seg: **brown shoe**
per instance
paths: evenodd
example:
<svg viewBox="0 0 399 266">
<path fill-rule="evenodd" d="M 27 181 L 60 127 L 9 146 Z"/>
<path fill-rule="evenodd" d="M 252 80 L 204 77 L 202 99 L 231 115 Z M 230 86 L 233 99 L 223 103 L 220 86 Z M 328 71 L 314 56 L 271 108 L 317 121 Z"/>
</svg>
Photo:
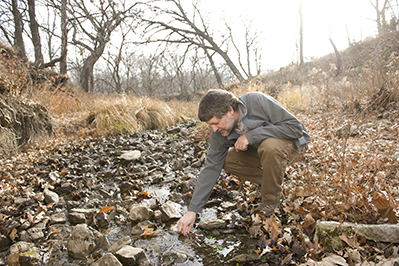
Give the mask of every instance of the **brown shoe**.
<svg viewBox="0 0 399 266">
<path fill-rule="evenodd" d="M 267 218 L 274 214 L 276 208 L 277 209 L 285 199 L 284 195 L 282 193 L 281 196 L 277 203 L 268 205 L 269 204 L 261 204 L 260 209 L 261 213 Z"/>
</svg>

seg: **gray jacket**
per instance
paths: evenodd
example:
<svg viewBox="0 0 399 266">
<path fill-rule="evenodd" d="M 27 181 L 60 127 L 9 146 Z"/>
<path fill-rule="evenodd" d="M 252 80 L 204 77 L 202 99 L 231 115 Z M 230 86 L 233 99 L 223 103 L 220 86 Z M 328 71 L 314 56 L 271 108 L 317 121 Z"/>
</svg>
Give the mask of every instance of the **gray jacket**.
<svg viewBox="0 0 399 266">
<path fill-rule="evenodd" d="M 297 149 L 299 150 L 305 146 L 309 141 L 310 137 L 304 125 L 294 116 L 285 109 L 272 97 L 259 92 L 250 92 L 239 97 L 240 103 L 244 105 L 247 110 L 247 114 L 243 117 L 242 122 L 250 129 L 245 133 L 250 145 L 255 145 L 270 137 L 281 139 L 293 139 Z M 188 210 L 200 213 L 205 205 L 220 174 L 229 148 L 234 146 L 235 139 L 230 140 L 226 137 L 217 132 L 212 132 L 211 134 L 209 147 L 207 151 L 207 158 L 204 167 L 198 177 L 193 195 Z"/>
</svg>

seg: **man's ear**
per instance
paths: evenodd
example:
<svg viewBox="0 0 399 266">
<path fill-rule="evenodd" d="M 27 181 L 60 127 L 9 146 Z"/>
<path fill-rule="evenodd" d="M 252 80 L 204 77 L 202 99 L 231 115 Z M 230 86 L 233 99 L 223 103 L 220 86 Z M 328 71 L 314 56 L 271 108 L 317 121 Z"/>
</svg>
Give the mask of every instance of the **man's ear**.
<svg viewBox="0 0 399 266">
<path fill-rule="evenodd" d="M 230 115 L 234 115 L 235 112 L 233 108 L 231 107 L 233 106 L 229 106 L 229 108 L 228 112 Z"/>
</svg>

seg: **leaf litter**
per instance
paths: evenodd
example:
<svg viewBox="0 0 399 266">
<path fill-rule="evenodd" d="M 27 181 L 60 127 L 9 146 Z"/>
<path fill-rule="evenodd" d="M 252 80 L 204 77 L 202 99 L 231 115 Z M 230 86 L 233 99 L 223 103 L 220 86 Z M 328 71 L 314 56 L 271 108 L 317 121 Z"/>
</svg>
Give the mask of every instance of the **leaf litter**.
<svg viewBox="0 0 399 266">
<path fill-rule="evenodd" d="M 358 124 L 352 121 L 357 131 L 343 135 L 339 131 L 347 121 L 343 121 L 344 116 L 337 115 L 337 111 L 316 111 L 296 115 L 306 125 L 311 135 L 311 141 L 307 149 L 300 158 L 288 167 L 283 188 L 286 198 L 275 215 L 267 219 L 263 219 L 248 206 L 256 204 L 256 198 L 251 196 L 236 204 L 236 209 L 243 214 L 249 214 L 251 226 L 257 228 L 248 228 L 247 232 L 251 238 L 257 240 L 257 246 L 252 249 L 258 259 L 251 256 L 244 256 L 244 265 L 259 265 L 264 262 L 285 265 L 361 265 L 379 265 L 396 261 L 398 257 L 397 244 L 391 243 L 376 243 L 342 231 L 339 237 L 345 244 L 343 250 L 329 250 L 325 243 L 313 241 L 317 220 L 374 224 L 398 223 L 399 178 L 398 131 L 399 111 L 386 112 L 381 116 L 374 116 Z M 1 162 L 0 175 L 1 205 L 0 222 L 4 215 L 17 217 L 25 210 L 22 206 L 11 200 L 15 195 L 24 194 L 36 198 L 42 197 L 42 193 L 35 193 L 32 187 L 41 187 L 45 185 L 34 175 L 33 163 L 42 155 L 52 150 L 42 150 L 24 152 Z M 223 190 L 256 191 L 256 185 L 244 183 L 233 176 L 229 179 L 220 178 L 212 194 L 220 194 Z M 29 220 L 34 220 L 45 212 L 38 210 L 37 213 L 30 212 L 26 214 Z M 197 141 L 207 142 L 206 134 L 197 134 Z M 158 232 L 143 228 L 145 236 L 152 236 Z M 16 238 L 15 231 L 6 232 L 11 239 Z M 42 211 L 52 207 L 50 204 L 41 206 Z M 111 210 L 107 205 L 102 211 L 107 212 Z M 239 261 L 238 255 L 229 262 Z M 61 169 L 59 174 L 65 174 L 66 169 Z M 145 192 L 137 196 L 148 197 Z M 25 185 L 28 181 L 31 187 Z"/>
</svg>

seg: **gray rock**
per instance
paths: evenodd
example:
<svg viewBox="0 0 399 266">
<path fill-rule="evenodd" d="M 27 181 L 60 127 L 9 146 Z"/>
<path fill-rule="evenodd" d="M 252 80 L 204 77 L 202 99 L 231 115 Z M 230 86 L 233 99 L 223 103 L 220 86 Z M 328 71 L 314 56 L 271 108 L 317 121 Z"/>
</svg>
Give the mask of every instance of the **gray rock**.
<svg viewBox="0 0 399 266">
<path fill-rule="evenodd" d="M 354 234 L 358 236 L 362 236 L 369 240 L 372 240 L 378 242 L 399 243 L 399 224 L 357 224 L 346 222 L 342 223 L 331 221 L 317 221 L 315 234 L 314 241 L 319 241 L 319 243 L 324 243 L 325 240 L 330 244 L 332 248 L 337 249 L 342 249 L 344 246 L 340 236 L 343 232 L 349 232 Z"/>
<path fill-rule="evenodd" d="M 129 219 L 134 222 L 138 222 L 148 220 L 152 215 L 153 211 L 150 209 L 140 204 L 134 204 L 130 206 Z"/>
<path fill-rule="evenodd" d="M 39 240 L 44 237 L 44 233 L 43 233 L 42 229 L 36 227 L 32 227 L 34 228 L 31 228 L 26 231 L 28 235 L 28 239 L 34 242 Z"/>
<path fill-rule="evenodd" d="M 132 241 L 130 237 L 131 236 L 125 236 L 117 240 L 117 242 L 112 245 L 108 250 L 109 252 L 114 253 L 120 249 L 122 247 L 126 245 L 130 245 Z"/>
<path fill-rule="evenodd" d="M 63 212 L 59 212 L 61 213 L 56 213 L 52 215 L 51 214 L 50 220 L 52 224 L 61 223 L 65 223 L 66 221 L 66 214 Z"/>
<path fill-rule="evenodd" d="M 123 265 L 114 255 L 110 253 L 106 253 L 99 259 L 94 263 L 90 265 L 92 266 L 121 266 Z"/>
<path fill-rule="evenodd" d="M 139 248 L 135 248 L 131 246 L 126 245 L 119 249 L 116 253 L 116 257 L 117 257 L 119 261 L 121 261 L 123 265 L 138 265 L 141 263 L 148 261 L 146 254 L 145 254 L 143 249 Z"/>
<path fill-rule="evenodd" d="M 128 151 L 123 153 L 119 158 L 126 161 L 136 161 L 136 160 L 140 159 L 141 156 L 141 152 L 138 150 L 131 150 L 133 151 Z"/>
<path fill-rule="evenodd" d="M 181 213 L 182 209 L 181 205 L 177 203 L 175 203 L 171 201 L 167 201 L 160 208 L 164 216 L 164 219 L 167 221 L 174 219 L 179 219 L 182 215 Z"/>
<path fill-rule="evenodd" d="M 85 259 L 91 254 L 95 247 L 94 236 L 92 232 L 86 224 L 79 224 L 72 228 L 71 235 L 68 240 L 68 244 L 67 247 L 69 256 L 76 259 Z"/>
<path fill-rule="evenodd" d="M 98 227 L 103 229 L 104 228 L 108 228 L 108 227 L 110 223 L 113 219 L 115 216 L 115 209 L 112 210 L 108 212 L 100 212 L 95 215 L 95 222 Z"/>
<path fill-rule="evenodd" d="M 77 213 L 73 212 L 68 214 L 68 219 L 71 224 L 81 224 L 86 222 L 86 215 L 82 213 Z"/>
<path fill-rule="evenodd" d="M 72 227 L 68 225 L 60 224 L 56 224 L 51 226 L 50 226 L 47 231 L 48 232 L 47 237 L 47 238 L 57 240 L 66 240 L 69 238 L 72 231 Z"/>
<path fill-rule="evenodd" d="M 4 234 L 0 234 L 0 252 L 5 250 L 10 246 L 12 242 L 11 241 L 8 237 L 3 235 Z"/>
<path fill-rule="evenodd" d="M 215 218 L 211 218 L 209 219 L 201 220 L 199 224 L 197 225 L 202 229 L 208 230 L 224 228 L 226 227 L 226 223 L 224 220 Z"/>
<path fill-rule="evenodd" d="M 75 209 L 71 209 L 68 214 L 68 220 L 73 224 L 87 223 L 87 220 L 91 220 L 94 216 L 99 210 L 98 209 L 90 208 L 73 208 Z"/>
<path fill-rule="evenodd" d="M 10 247 L 9 254 L 12 255 L 16 253 L 19 254 L 19 262 L 21 266 L 41 265 L 42 258 L 41 257 L 39 249 L 32 243 L 28 242 L 21 241 L 14 244 Z"/>
<path fill-rule="evenodd" d="M 59 195 L 55 192 L 51 191 L 46 187 L 44 190 L 43 195 L 44 193 L 44 200 L 46 204 L 57 203 L 59 202 Z"/>
</svg>

